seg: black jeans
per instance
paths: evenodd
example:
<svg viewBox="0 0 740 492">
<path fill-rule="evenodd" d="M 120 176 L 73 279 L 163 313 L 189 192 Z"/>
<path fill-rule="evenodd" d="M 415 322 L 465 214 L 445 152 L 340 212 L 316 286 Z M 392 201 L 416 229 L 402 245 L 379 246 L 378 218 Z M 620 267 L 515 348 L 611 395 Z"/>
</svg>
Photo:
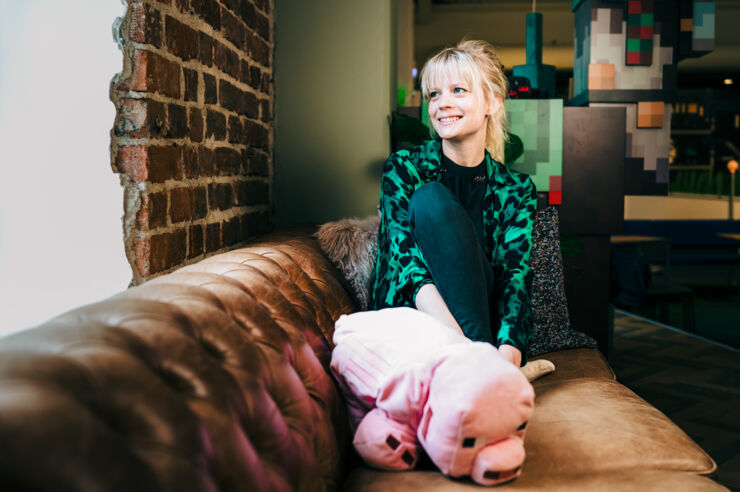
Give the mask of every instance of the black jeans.
<svg viewBox="0 0 740 492">
<path fill-rule="evenodd" d="M 494 343 L 491 321 L 494 303 L 494 278 L 491 266 L 479 241 L 475 227 L 466 210 L 450 190 L 441 183 L 433 182 L 422 186 L 413 193 L 409 203 L 409 220 L 412 234 L 423 255 L 436 286 L 451 313 L 467 337 L 473 340 Z"/>
</svg>

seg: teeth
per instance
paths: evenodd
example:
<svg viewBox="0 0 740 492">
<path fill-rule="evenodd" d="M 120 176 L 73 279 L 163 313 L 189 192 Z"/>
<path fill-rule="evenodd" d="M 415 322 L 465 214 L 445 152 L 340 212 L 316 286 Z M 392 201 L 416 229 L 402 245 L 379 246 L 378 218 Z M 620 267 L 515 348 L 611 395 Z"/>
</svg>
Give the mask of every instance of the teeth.
<svg viewBox="0 0 740 492">
<path fill-rule="evenodd" d="M 454 117 L 445 117 L 440 119 L 440 122 L 444 123 L 448 123 L 460 119 L 459 115 Z"/>
</svg>

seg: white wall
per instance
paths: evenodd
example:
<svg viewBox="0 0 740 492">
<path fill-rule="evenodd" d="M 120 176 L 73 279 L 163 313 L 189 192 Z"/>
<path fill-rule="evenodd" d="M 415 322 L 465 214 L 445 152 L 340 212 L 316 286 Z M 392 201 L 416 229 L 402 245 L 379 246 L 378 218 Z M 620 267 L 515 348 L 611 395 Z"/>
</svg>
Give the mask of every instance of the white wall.
<svg viewBox="0 0 740 492">
<path fill-rule="evenodd" d="M 131 278 L 131 271 L 124 255 L 122 233 L 122 189 L 110 166 L 109 144 L 115 111 L 108 94 L 110 80 L 122 67 L 122 56 L 113 40 L 111 25 L 125 10 L 120 0 L 0 0 L 0 335 L 36 324 L 64 311 L 108 296 L 126 288 Z"/>
<path fill-rule="evenodd" d="M 393 18 L 390 0 L 325 0 L 321 1 L 279 0 L 276 4 L 276 48 L 275 61 L 276 112 L 275 175 L 274 201 L 277 228 L 303 222 L 321 222 L 347 216 L 361 216 L 374 213 L 378 202 L 380 172 L 390 149 L 388 118 L 396 84 L 392 36 Z"/>
</svg>

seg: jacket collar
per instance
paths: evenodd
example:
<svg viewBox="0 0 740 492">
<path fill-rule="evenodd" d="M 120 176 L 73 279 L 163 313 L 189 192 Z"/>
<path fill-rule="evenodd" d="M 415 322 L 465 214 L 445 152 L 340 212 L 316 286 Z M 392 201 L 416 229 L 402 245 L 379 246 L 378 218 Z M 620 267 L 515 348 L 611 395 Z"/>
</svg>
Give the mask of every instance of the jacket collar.
<svg viewBox="0 0 740 492">
<path fill-rule="evenodd" d="M 429 165 L 429 170 L 434 171 L 438 179 L 440 174 L 442 149 L 440 140 L 433 139 L 422 145 L 423 152 Z M 485 154 L 487 174 L 489 183 L 496 183 L 503 185 L 507 185 L 506 173 L 504 165 L 494 160 L 491 156 L 487 149 Z"/>
</svg>

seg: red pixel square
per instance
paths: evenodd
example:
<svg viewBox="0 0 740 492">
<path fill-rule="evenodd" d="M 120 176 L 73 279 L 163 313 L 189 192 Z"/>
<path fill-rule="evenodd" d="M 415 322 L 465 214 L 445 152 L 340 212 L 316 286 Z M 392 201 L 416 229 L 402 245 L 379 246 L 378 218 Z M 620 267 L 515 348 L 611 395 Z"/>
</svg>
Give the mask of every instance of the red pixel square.
<svg viewBox="0 0 740 492">
<path fill-rule="evenodd" d="M 562 190 L 562 176 L 550 176 L 549 179 L 549 191 L 551 192 L 555 191 L 557 192 L 561 192 Z"/>
<path fill-rule="evenodd" d="M 642 39 L 652 39 L 653 35 L 653 26 L 640 26 L 639 31 L 640 29 L 640 33 L 639 38 Z"/>
<path fill-rule="evenodd" d="M 627 35 L 628 39 L 638 39 L 640 38 L 641 30 L 641 26 L 628 26 L 627 29 Z"/>
<path fill-rule="evenodd" d="M 627 52 L 627 64 L 632 65 L 639 65 L 640 63 L 640 52 Z"/>
<path fill-rule="evenodd" d="M 548 194 L 548 204 L 551 205 L 558 205 L 562 204 L 562 192 L 558 191 L 557 192 L 551 191 Z"/>
<path fill-rule="evenodd" d="M 642 13 L 641 7 L 643 2 L 642 2 L 638 0 L 629 0 L 628 5 L 628 13 Z"/>
</svg>

